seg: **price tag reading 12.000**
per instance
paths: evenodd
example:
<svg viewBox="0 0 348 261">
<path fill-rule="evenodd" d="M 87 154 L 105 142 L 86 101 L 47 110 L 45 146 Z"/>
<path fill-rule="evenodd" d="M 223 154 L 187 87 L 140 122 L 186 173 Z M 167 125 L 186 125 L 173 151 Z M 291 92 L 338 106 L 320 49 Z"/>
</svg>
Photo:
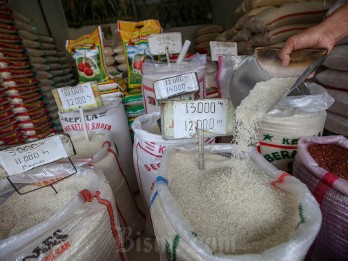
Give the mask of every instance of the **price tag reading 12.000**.
<svg viewBox="0 0 348 261">
<path fill-rule="evenodd" d="M 197 133 L 196 127 L 203 129 L 205 136 L 229 135 L 232 131 L 232 125 L 230 121 L 233 121 L 233 116 L 231 102 L 227 99 L 204 99 L 206 100 L 186 101 L 174 101 L 173 112 L 174 110 L 173 124 L 174 128 L 174 138 L 189 138 L 196 135 Z"/>
<path fill-rule="evenodd" d="M 79 109 L 79 107 L 85 108 L 89 108 L 96 107 L 103 105 L 101 100 L 100 95 L 97 84 L 94 82 L 90 82 L 88 83 L 80 84 L 76 86 L 72 87 L 65 87 L 52 90 L 57 104 L 60 112 L 65 112 Z"/>
</svg>

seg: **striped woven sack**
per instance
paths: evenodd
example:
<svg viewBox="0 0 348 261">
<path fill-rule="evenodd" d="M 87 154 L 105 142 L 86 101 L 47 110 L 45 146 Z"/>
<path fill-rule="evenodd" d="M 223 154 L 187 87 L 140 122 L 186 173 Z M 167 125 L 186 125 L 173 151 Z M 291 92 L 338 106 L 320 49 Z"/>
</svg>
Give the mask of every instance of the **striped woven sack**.
<svg viewBox="0 0 348 261">
<path fill-rule="evenodd" d="M 261 171 L 263 169 L 262 175 L 268 175 L 271 179 L 270 185 L 277 187 L 297 196 L 299 202 L 297 222 L 293 234 L 289 240 L 259 253 L 255 254 L 226 255 L 219 253 L 214 254 L 211 248 L 200 240 L 183 214 L 177 202 L 169 190 L 168 183 L 167 174 L 169 163 L 174 154 L 178 152 L 191 153 L 197 153 L 197 146 L 193 145 L 186 145 L 167 148 L 161 162 L 160 176 L 157 177 L 150 204 L 150 210 L 157 243 L 161 260 L 168 260 L 172 261 L 183 260 L 222 261 L 231 261 L 278 260 L 303 260 L 310 246 L 314 240 L 320 228 L 321 222 L 321 215 L 319 207 L 314 198 L 304 184 L 297 179 L 284 172 L 278 170 L 266 160 L 252 147 L 248 149 L 247 154 Z M 205 145 L 205 151 L 222 155 L 232 154 L 236 149 L 235 145 L 227 144 Z M 219 248 L 228 251 L 233 250 L 232 240 L 230 238 L 226 240 L 217 242 Z"/>
<path fill-rule="evenodd" d="M 310 249 L 307 256 L 307 260 L 348 260 L 348 180 L 339 177 L 318 166 L 317 162 L 313 159 L 307 150 L 308 146 L 315 144 L 335 144 L 348 149 L 348 139 L 343 136 L 328 136 L 324 137 L 311 137 L 303 138 L 299 141 L 298 148 L 298 153 L 295 159 L 293 175 L 306 184 L 320 205 L 323 217 L 323 221 L 321 229 L 314 243 Z"/>
</svg>

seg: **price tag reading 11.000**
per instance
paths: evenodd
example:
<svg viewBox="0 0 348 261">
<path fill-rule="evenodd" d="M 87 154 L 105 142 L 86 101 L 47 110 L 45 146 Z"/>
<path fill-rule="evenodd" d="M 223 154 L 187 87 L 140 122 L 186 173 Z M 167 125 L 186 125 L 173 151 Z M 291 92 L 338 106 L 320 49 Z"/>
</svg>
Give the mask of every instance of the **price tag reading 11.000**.
<svg viewBox="0 0 348 261">
<path fill-rule="evenodd" d="M 90 82 L 88 83 L 80 84 L 76 86 L 72 87 L 65 87 L 52 90 L 57 104 L 60 112 L 64 112 L 76 110 L 80 107 L 84 108 L 88 108 L 97 107 L 103 105 L 98 88 L 96 82 Z"/>
<path fill-rule="evenodd" d="M 229 135 L 232 131 L 233 113 L 232 114 L 233 108 L 230 101 L 227 99 L 203 99 L 205 100 L 187 101 L 174 101 L 173 111 L 174 115 L 173 119 L 174 139 L 183 138 L 189 138 L 197 134 L 196 126 L 204 131 L 205 136 Z"/>
</svg>

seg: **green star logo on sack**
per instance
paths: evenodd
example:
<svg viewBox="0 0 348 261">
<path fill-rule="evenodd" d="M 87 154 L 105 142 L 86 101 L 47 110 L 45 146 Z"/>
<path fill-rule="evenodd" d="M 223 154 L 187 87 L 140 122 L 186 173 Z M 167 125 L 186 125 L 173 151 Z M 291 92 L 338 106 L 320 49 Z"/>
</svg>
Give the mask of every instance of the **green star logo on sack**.
<svg viewBox="0 0 348 261">
<path fill-rule="evenodd" d="M 269 134 L 263 134 L 264 136 L 263 141 L 267 141 L 266 140 L 272 141 L 273 136 Z"/>
</svg>

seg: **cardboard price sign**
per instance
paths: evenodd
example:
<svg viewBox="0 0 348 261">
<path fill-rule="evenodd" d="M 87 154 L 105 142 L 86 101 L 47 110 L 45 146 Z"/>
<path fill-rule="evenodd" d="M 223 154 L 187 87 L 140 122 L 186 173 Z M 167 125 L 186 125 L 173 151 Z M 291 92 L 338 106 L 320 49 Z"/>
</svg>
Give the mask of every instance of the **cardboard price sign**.
<svg viewBox="0 0 348 261">
<path fill-rule="evenodd" d="M 87 82 L 89 83 L 80 84 L 76 86 L 70 87 L 65 87 L 52 90 L 57 105 L 60 112 L 65 112 L 77 110 L 81 107 L 85 109 L 88 108 L 98 107 L 103 105 L 100 92 L 98 86 L 96 82 Z"/>
<path fill-rule="evenodd" d="M 237 55 L 237 43 L 235 42 L 226 42 L 210 41 L 210 45 L 212 61 L 218 61 L 218 58 L 221 54 L 223 56 L 226 55 Z"/>
<path fill-rule="evenodd" d="M 168 49 L 168 53 L 180 53 L 182 49 L 182 37 L 180 32 L 173 32 L 173 33 L 151 34 L 148 38 L 150 53 L 156 55 L 161 55 L 166 54 L 166 48 Z"/>
<path fill-rule="evenodd" d="M 199 84 L 197 76 L 197 73 L 193 72 L 191 73 L 190 73 L 179 75 L 173 77 L 167 78 L 160 80 L 154 82 L 154 89 L 157 101 L 158 100 L 162 100 L 166 99 L 180 95 L 191 93 L 199 90 Z"/>
<path fill-rule="evenodd" d="M 205 100 L 187 101 L 166 101 L 161 104 L 161 124 L 162 136 L 164 140 L 173 139 L 191 138 L 197 134 L 197 128 L 204 130 L 204 136 L 209 137 L 230 135 L 232 134 L 234 109 L 229 99 L 203 99 Z"/>
<path fill-rule="evenodd" d="M 75 154 L 74 148 L 69 136 L 65 134 L 60 134 L 58 135 L 54 135 L 32 142 L 21 145 L 11 147 L 0 151 L 0 179 L 4 178 L 8 176 L 19 174 L 29 170 L 61 159 L 66 158 Z"/>
</svg>

